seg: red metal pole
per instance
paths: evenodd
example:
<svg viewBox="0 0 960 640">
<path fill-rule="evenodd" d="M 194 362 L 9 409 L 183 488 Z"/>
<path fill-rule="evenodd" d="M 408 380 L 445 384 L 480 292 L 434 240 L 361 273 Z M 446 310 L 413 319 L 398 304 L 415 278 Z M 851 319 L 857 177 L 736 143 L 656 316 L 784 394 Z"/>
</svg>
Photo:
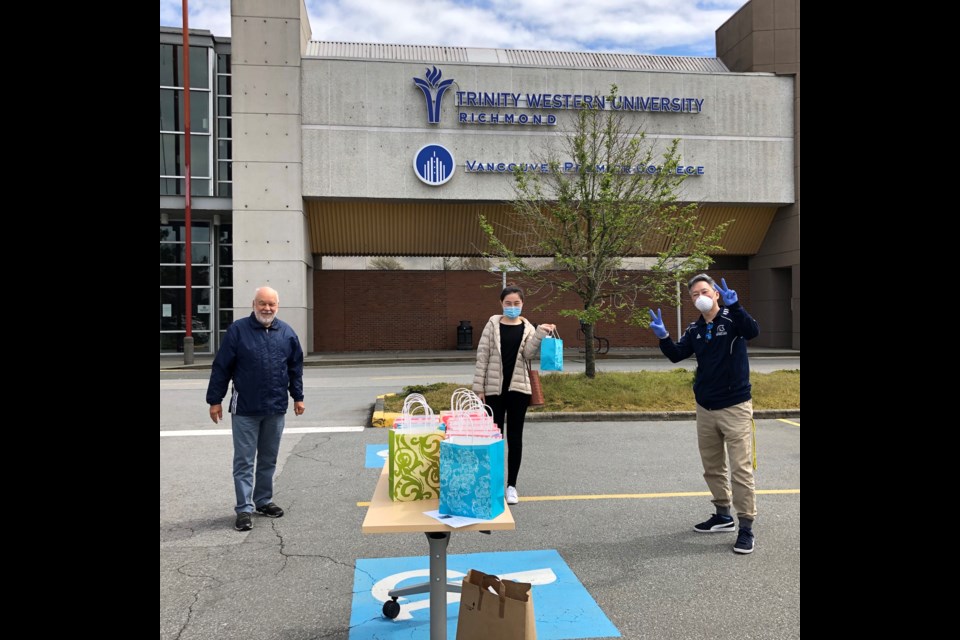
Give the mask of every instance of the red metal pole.
<svg viewBox="0 0 960 640">
<path fill-rule="evenodd" d="M 191 199 L 191 151 L 190 124 L 191 120 L 190 97 L 190 75 L 188 5 L 188 0 L 182 0 L 182 6 L 184 110 L 184 159 L 185 181 L 185 279 L 186 332 L 184 348 L 185 364 L 192 364 L 193 356 L 192 313 L 192 222 Z"/>
</svg>

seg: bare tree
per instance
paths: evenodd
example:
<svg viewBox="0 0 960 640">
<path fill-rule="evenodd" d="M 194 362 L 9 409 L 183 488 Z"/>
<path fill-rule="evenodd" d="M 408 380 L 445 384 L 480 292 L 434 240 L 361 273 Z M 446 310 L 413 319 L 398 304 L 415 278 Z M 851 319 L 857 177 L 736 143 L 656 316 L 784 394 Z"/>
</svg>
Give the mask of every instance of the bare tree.
<svg viewBox="0 0 960 640">
<path fill-rule="evenodd" d="M 619 311 L 624 313 L 626 323 L 649 326 L 647 307 L 636 306 L 642 295 L 657 303 L 679 304 L 676 283 L 706 268 L 712 261 L 710 255 L 722 251 L 719 242 L 729 223 L 708 229 L 698 221 L 697 203 L 682 202 L 680 188 L 686 176 L 680 173 L 679 139 L 673 140 L 660 152 L 641 127 L 629 128 L 622 112 L 593 105 L 578 110 L 573 129 L 561 135 L 559 147 L 540 152 L 537 163 L 515 169 L 513 210 L 516 214 L 510 224 L 495 228 L 484 216 L 479 217 L 493 254 L 505 260 L 538 290 L 549 292 L 551 300 L 571 291 L 582 301 L 582 308 L 560 310 L 560 315 L 579 318 L 585 329 L 585 374 L 595 377 L 594 325 L 601 320 L 615 320 Z M 655 258 L 649 272 L 623 270 L 623 257 L 648 256 Z M 552 256 L 554 269 L 537 269 L 523 259 L 532 256 Z M 612 103 L 618 89 L 614 84 L 608 102 Z"/>
<path fill-rule="evenodd" d="M 442 258 L 442 266 L 443 270 L 473 270 L 486 271 L 490 269 L 491 265 L 489 258 L 478 256 L 469 256 L 467 257 L 446 257 Z"/>
<path fill-rule="evenodd" d="M 398 259 L 391 257 L 385 257 L 381 256 L 370 259 L 368 268 L 372 270 L 403 270 L 404 268 L 400 261 Z"/>
</svg>

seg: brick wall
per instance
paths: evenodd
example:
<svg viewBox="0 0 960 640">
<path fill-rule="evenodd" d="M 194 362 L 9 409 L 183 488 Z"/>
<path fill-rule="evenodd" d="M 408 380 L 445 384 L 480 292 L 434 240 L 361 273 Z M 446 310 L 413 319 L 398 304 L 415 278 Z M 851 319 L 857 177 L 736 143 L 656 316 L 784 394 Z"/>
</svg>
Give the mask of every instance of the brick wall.
<svg viewBox="0 0 960 640">
<path fill-rule="evenodd" d="M 500 312 L 501 275 L 482 271 L 359 271 L 318 271 L 314 273 L 315 327 L 315 348 L 317 352 L 361 351 L 456 350 L 459 321 L 471 321 L 474 349 L 488 317 Z M 550 296 L 529 294 L 524 297 L 524 316 L 536 323 L 549 322 L 556 324 L 567 347 L 574 347 L 578 321 L 556 315 L 559 309 L 580 307 L 579 298 L 570 294 L 539 311 L 532 309 Z M 599 323 L 595 333 L 610 340 L 611 347 L 655 347 L 657 342 L 651 331 L 618 323 Z M 710 272 L 717 280 L 723 276 L 749 309 L 749 276 L 746 270 L 719 270 Z M 664 323 L 676 340 L 676 317 L 674 309 L 663 310 Z M 683 327 L 699 315 L 686 297 L 683 309 Z"/>
</svg>

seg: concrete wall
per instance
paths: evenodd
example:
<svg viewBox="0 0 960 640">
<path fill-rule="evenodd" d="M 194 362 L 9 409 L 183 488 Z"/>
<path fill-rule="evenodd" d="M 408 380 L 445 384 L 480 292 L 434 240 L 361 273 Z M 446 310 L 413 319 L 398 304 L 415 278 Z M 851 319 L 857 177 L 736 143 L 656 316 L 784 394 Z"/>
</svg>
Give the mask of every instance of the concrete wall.
<svg viewBox="0 0 960 640">
<path fill-rule="evenodd" d="M 733 71 L 752 71 L 785 74 L 800 73 L 800 0 L 751 0 L 718 29 L 716 33 L 717 56 Z"/>
<path fill-rule="evenodd" d="M 234 181 L 233 204 L 234 245 L 233 249 L 235 318 L 248 315 L 255 288 L 267 284 L 280 293 L 281 317 L 297 331 L 305 350 L 313 350 L 312 300 L 313 296 L 312 267 L 307 219 L 303 212 L 300 116 L 300 60 L 310 33 L 305 6 L 301 0 L 232 0 L 233 165 Z"/>
<path fill-rule="evenodd" d="M 304 59 L 303 64 L 303 145 L 304 197 L 449 199 L 454 200 L 505 200 L 512 196 L 510 175 L 466 174 L 463 164 L 468 160 L 529 162 L 571 126 L 574 111 L 504 108 L 500 112 L 556 114 L 559 126 L 478 125 L 458 123 L 455 91 L 606 94 L 614 83 L 622 96 L 700 97 L 704 100 L 702 113 L 626 113 L 627 126 L 644 126 L 659 148 L 677 136 L 683 140 L 681 150 L 684 163 L 705 166 L 705 175 L 685 181 L 687 199 L 708 202 L 783 204 L 794 202 L 793 159 L 793 80 L 765 75 L 619 71 L 445 63 L 436 65 L 454 84 L 444 97 L 440 124 L 427 125 L 424 97 L 412 79 L 424 77 L 425 63 L 322 59 Z M 440 143 L 452 152 L 458 166 L 452 179 L 441 187 L 427 186 L 416 177 L 412 165 L 414 154 L 427 143 Z"/>
</svg>

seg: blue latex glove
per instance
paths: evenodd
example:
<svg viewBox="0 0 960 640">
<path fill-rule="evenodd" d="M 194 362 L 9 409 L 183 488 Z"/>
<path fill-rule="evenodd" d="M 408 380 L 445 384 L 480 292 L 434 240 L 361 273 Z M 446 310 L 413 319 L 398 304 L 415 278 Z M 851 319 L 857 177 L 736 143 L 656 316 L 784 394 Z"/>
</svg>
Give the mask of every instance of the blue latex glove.
<svg viewBox="0 0 960 640">
<path fill-rule="evenodd" d="M 668 336 L 668 332 L 665 327 L 662 318 L 662 313 L 659 308 L 655 314 L 651 308 L 649 311 L 651 318 L 651 322 L 650 327 L 659 339 L 663 339 Z"/>
<path fill-rule="evenodd" d="M 721 286 L 714 285 L 715 288 L 721 296 L 724 306 L 730 306 L 738 302 L 738 296 L 735 290 L 729 289 L 726 284 L 725 279 L 721 278 Z"/>
</svg>

